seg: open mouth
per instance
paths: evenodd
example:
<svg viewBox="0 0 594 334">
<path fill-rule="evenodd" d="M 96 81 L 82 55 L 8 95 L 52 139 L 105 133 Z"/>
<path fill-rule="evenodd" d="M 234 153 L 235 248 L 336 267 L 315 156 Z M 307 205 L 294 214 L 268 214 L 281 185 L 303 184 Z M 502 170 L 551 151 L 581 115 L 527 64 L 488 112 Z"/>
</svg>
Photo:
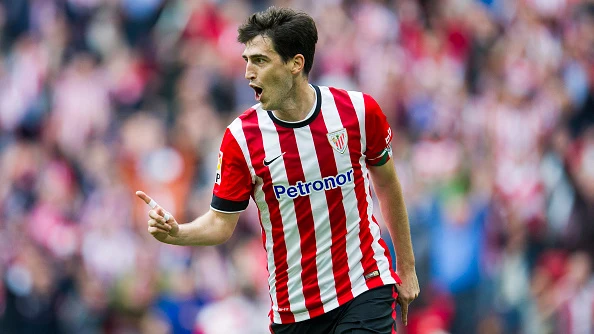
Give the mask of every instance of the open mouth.
<svg viewBox="0 0 594 334">
<path fill-rule="evenodd" d="M 260 101 L 260 98 L 262 94 L 263 90 L 262 88 L 257 86 L 251 85 L 250 86 L 255 92 L 255 99 L 258 101 Z"/>
</svg>

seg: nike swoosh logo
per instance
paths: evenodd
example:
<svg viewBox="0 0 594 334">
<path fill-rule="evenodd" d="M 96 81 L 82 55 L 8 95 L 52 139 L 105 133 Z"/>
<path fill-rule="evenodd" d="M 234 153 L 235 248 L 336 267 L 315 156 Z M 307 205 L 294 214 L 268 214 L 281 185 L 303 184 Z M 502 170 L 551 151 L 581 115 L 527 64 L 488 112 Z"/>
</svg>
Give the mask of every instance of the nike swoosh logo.
<svg viewBox="0 0 594 334">
<path fill-rule="evenodd" d="M 268 166 L 276 160 L 285 154 L 285 152 L 282 153 L 278 156 L 270 160 L 268 160 L 264 159 L 263 162 L 264 166 Z"/>
</svg>

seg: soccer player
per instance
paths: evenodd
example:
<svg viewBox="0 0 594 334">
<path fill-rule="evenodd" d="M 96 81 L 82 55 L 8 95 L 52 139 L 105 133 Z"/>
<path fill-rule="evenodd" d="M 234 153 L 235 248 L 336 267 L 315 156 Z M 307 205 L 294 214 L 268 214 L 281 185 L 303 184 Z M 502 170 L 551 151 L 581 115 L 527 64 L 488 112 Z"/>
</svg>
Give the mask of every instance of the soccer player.
<svg viewBox="0 0 594 334">
<path fill-rule="evenodd" d="M 258 103 L 246 111 L 228 126 L 221 144 L 210 210 L 190 223 L 181 224 L 142 191 L 136 194 L 153 208 L 149 212 L 148 230 L 158 241 L 179 245 L 215 245 L 225 242 L 232 234 L 241 211 L 246 210 L 250 196 L 258 206 L 263 244 L 267 253 L 269 278 L 271 333 L 395 333 L 395 302 L 401 306 L 402 320 L 406 326 L 408 305 L 419 293 L 407 214 L 394 164 L 390 161 L 392 133 L 385 116 L 373 98 L 363 93 L 313 85 L 308 82 L 318 36 L 315 23 L 309 15 L 289 9 L 271 7 L 266 11 L 253 14 L 238 30 L 238 40 L 245 45 L 246 77 Z M 386 224 L 396 249 L 398 275 L 391 267 L 390 255 L 373 214 L 370 177 Z"/>
</svg>

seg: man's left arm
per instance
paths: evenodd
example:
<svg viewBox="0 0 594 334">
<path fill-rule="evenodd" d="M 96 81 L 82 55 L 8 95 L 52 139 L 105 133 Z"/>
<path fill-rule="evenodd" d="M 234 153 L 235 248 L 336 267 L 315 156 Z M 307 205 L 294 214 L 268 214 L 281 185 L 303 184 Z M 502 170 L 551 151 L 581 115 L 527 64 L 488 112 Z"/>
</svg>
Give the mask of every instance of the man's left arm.
<svg viewBox="0 0 594 334">
<path fill-rule="evenodd" d="M 381 213 L 389 232 L 393 242 L 397 256 L 397 272 L 403 282 L 398 288 L 398 302 L 401 307 L 403 324 L 407 325 L 408 304 L 418 297 L 420 290 L 415 268 L 415 261 L 410 233 L 410 229 L 407 212 L 402 191 L 393 162 L 389 161 L 379 166 L 369 166 L 373 186 L 380 205 Z"/>
</svg>

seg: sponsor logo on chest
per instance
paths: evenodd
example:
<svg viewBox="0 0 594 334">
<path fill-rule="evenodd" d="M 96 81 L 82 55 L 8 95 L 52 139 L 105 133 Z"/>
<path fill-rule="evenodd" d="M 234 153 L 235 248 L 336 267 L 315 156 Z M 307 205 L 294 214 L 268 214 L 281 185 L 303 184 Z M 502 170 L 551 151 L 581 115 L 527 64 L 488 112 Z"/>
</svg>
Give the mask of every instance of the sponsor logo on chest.
<svg viewBox="0 0 594 334">
<path fill-rule="evenodd" d="M 354 182 L 354 177 L 353 175 L 354 171 L 352 168 L 344 173 L 340 173 L 335 176 L 330 176 L 320 179 L 312 181 L 307 181 L 305 182 L 299 181 L 294 185 L 284 186 L 286 185 L 273 185 L 275 196 L 279 200 L 285 197 L 292 199 L 301 196 L 307 196 L 314 192 L 320 192 L 342 187 L 347 184 Z"/>
</svg>

